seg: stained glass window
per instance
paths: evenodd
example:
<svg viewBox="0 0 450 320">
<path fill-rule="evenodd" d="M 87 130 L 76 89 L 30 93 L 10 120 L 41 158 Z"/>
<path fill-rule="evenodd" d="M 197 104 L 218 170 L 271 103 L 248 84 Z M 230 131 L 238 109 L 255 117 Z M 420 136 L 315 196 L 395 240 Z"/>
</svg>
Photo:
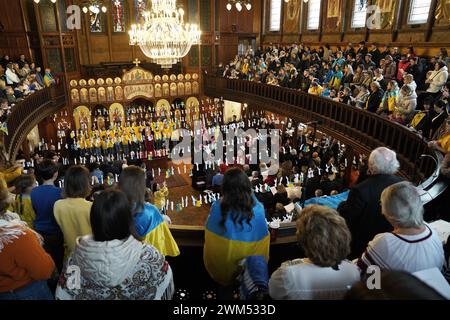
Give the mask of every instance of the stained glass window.
<svg viewBox="0 0 450 320">
<path fill-rule="evenodd" d="M 124 32 L 126 31 L 125 22 L 125 5 L 124 0 L 112 0 L 112 7 L 111 5 L 113 28 L 113 32 Z"/>
<path fill-rule="evenodd" d="M 144 13 L 147 9 L 147 1 L 145 0 L 134 0 L 135 6 L 134 4 L 135 10 L 135 15 L 136 23 L 143 23 L 144 19 L 143 17 Z"/>
<path fill-rule="evenodd" d="M 103 16 L 100 6 L 97 4 L 93 4 L 95 5 L 90 6 L 89 10 L 90 22 L 90 28 L 91 32 L 102 32 L 103 30 L 102 20 Z"/>
</svg>

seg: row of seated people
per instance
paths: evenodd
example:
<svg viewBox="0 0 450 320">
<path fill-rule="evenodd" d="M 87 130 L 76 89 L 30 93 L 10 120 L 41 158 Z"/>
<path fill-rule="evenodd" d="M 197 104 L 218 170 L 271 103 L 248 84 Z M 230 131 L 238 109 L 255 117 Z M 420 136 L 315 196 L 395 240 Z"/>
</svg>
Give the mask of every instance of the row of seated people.
<svg viewBox="0 0 450 320">
<path fill-rule="evenodd" d="M 27 61 L 24 55 L 20 55 L 19 59 L 12 60 L 7 54 L 0 59 L 0 123 L 2 124 L 6 121 L 7 117 L 14 105 L 33 93 L 42 89 L 56 84 L 56 80 L 52 74 L 50 68 L 46 68 L 43 76 L 41 72 L 41 67 L 36 65 L 36 63 Z"/>
<path fill-rule="evenodd" d="M 399 50 L 386 47 L 382 54 L 374 43 L 369 51 L 363 41 L 356 51 L 350 43 L 344 51 L 338 47 L 336 51 L 330 50 L 316 49 L 294 44 L 289 47 L 271 46 L 264 50 L 260 48 L 255 52 L 248 50 L 245 55 L 239 55 L 224 68 L 220 65 L 217 74 L 226 77 L 270 84 L 299 90 L 365 109 L 379 114 L 414 128 L 426 138 L 431 139 L 448 116 L 449 110 L 449 97 L 448 68 L 449 58 L 446 50 L 442 49 L 440 55 L 429 59 L 418 57 L 411 47 L 407 53 L 401 54 Z"/>
<path fill-rule="evenodd" d="M 71 166 L 65 174 L 63 190 L 55 186 L 58 169 L 53 160 L 43 160 L 36 173 L 42 178 L 42 184 L 36 188 L 34 176 L 20 176 L 15 186 L 19 192 L 11 207 L 11 195 L 3 184 L 0 194 L 0 240 L 2 244 L 0 252 L 0 299 L 54 299 L 53 291 L 49 288 L 47 280 L 57 279 L 55 295 L 56 299 L 172 299 L 174 291 L 173 273 L 164 256 L 178 256 L 179 249 L 158 209 L 145 201 L 145 171 L 135 166 L 129 166 L 123 169 L 116 187 L 94 194 L 92 201 L 86 200 L 90 188 L 91 176 L 84 166 Z M 395 175 L 399 167 L 395 152 L 383 147 L 373 150 L 368 160 L 370 174 L 365 181 L 352 187 L 347 201 L 343 202 L 337 210 L 321 206 L 307 206 L 297 218 L 298 240 L 303 252 L 303 258 L 285 262 L 266 281 L 269 295 L 274 299 L 341 299 L 365 277 L 368 266 L 376 265 L 382 270 L 398 270 L 409 274 L 433 268 L 445 273 L 447 265 L 443 245 L 436 232 L 423 219 L 424 210 L 416 187 Z M 241 168 L 230 168 L 223 175 L 221 199 L 213 203 L 205 227 L 204 264 L 211 278 L 224 288 L 234 284 L 241 271 L 241 260 L 259 256 L 267 262 L 269 258 L 270 238 L 264 207 L 255 196 L 250 179 Z M 441 297 L 437 292 L 429 289 L 437 297 Z"/>
</svg>

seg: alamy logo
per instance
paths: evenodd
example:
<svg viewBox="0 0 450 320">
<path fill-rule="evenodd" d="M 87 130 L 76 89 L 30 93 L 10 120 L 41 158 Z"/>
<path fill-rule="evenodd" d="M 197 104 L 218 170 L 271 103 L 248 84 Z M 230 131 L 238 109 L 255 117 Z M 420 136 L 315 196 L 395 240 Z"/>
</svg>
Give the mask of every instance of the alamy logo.
<svg viewBox="0 0 450 320">
<path fill-rule="evenodd" d="M 279 166 L 279 160 L 278 156 L 280 149 L 280 139 L 279 130 L 275 129 L 270 130 L 262 129 L 257 131 L 251 128 L 245 131 L 241 128 L 231 128 L 225 132 L 225 137 L 219 129 L 214 127 L 207 129 L 203 127 L 201 121 L 195 121 L 194 125 L 193 132 L 183 129 L 181 130 L 183 139 L 171 150 L 171 159 L 175 164 L 186 163 L 191 163 L 197 165 L 204 164 L 207 166 L 220 165 L 221 163 L 230 164 L 254 164 L 265 163 L 268 167 L 268 175 L 274 175 L 278 172 Z"/>
<path fill-rule="evenodd" d="M 369 275 L 366 281 L 366 285 L 369 290 L 380 289 L 381 289 L 381 271 L 379 266 L 375 265 L 371 265 L 367 268 L 366 273 Z"/>
<path fill-rule="evenodd" d="M 375 5 L 371 5 L 367 7 L 367 14 L 366 27 L 370 30 L 382 29 L 381 28 L 381 10 L 379 6 Z"/>
<path fill-rule="evenodd" d="M 80 276 L 81 274 L 80 269 L 78 266 L 74 265 L 70 265 L 67 267 L 66 274 L 66 287 L 70 290 L 76 290 L 81 289 L 81 280 Z"/>
</svg>

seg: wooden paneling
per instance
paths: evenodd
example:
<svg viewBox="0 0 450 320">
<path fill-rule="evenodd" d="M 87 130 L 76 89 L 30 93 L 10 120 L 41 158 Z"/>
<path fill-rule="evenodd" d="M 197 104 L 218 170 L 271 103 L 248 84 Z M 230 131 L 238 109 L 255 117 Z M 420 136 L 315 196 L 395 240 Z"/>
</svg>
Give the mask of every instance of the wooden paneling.
<svg viewBox="0 0 450 320">
<path fill-rule="evenodd" d="M 16 0 L 17 1 L 0 1 L 0 21 L 3 27 L 3 30 L 0 35 L 0 57 L 6 54 L 11 56 L 13 59 L 18 57 L 19 55 L 24 54 L 27 59 L 34 60 L 33 54 L 28 43 L 28 34 L 26 29 L 26 25 L 23 18 L 24 16 L 22 12 L 21 2 Z"/>
</svg>

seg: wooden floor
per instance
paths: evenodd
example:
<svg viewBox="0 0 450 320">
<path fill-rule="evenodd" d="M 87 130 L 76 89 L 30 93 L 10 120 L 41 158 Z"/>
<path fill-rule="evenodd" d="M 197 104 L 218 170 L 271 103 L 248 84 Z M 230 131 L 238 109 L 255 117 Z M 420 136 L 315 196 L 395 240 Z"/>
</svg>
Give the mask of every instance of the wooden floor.
<svg viewBox="0 0 450 320">
<path fill-rule="evenodd" d="M 184 165 L 179 166 L 181 174 L 178 174 L 178 166 L 173 164 L 171 160 L 163 159 L 159 160 L 150 161 L 150 168 L 153 168 L 155 172 L 157 182 L 159 183 L 166 179 L 164 170 L 174 168 L 175 174 L 177 175 L 175 184 L 182 185 L 175 187 L 169 187 L 169 193 L 168 200 L 174 202 L 174 206 L 177 203 L 181 203 L 181 197 L 185 198 L 187 196 L 189 200 L 189 207 L 185 208 L 178 212 L 175 210 L 171 211 L 169 206 L 168 214 L 172 221 L 172 224 L 177 225 L 204 226 L 210 209 L 210 204 L 204 204 L 200 207 L 193 207 L 192 202 L 191 195 L 198 199 L 200 194 L 201 193 L 193 188 L 191 178 L 189 174 L 191 168 L 190 164 L 186 166 L 186 175 L 184 172 Z M 161 168 L 162 172 L 161 176 L 158 176 L 158 168 Z"/>
</svg>

